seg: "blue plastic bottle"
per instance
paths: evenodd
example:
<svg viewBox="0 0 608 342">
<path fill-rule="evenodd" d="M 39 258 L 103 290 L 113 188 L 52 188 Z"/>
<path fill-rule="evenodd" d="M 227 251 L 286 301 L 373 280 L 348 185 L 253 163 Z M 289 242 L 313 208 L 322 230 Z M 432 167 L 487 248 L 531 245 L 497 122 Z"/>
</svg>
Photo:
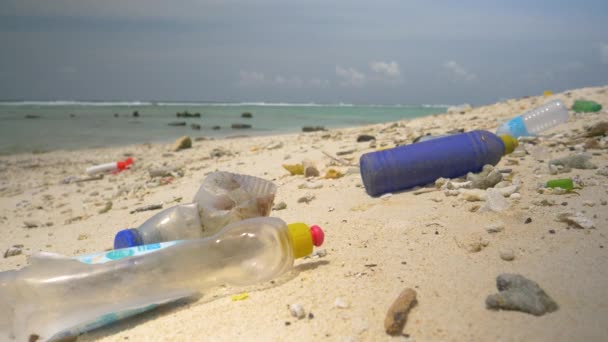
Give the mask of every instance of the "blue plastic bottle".
<svg viewBox="0 0 608 342">
<path fill-rule="evenodd" d="M 360 169 L 363 182 L 367 193 L 372 196 L 378 196 L 386 193 L 398 191 L 430 183 L 441 177 L 452 178 L 462 176 L 469 172 L 479 172 L 485 164 L 496 165 L 503 155 L 510 153 L 517 145 L 517 141 L 509 136 L 498 136 L 488 131 L 477 130 L 469 132 L 451 135 L 410 145 L 396 147 L 391 149 L 367 153 L 360 157 Z"/>
</svg>

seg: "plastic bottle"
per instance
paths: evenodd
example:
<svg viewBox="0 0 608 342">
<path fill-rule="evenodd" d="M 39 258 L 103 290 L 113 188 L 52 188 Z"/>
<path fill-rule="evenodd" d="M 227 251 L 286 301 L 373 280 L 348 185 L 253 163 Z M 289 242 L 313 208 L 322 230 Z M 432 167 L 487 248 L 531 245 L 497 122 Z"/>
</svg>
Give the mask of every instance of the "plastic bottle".
<svg viewBox="0 0 608 342">
<path fill-rule="evenodd" d="M 241 286 L 258 284 L 278 277 L 292 268 L 295 259 L 309 255 L 315 246 L 320 246 L 324 239 L 323 231 L 317 226 L 309 227 L 302 223 L 288 225 L 279 218 L 262 217 L 249 219 L 233 223 L 214 235 L 205 239 L 189 240 L 110 251 L 74 259 L 51 253 L 39 253 L 32 256 L 30 265 L 21 269 L 0 273 L 0 340 L 12 340 L 23 341 L 39 339 L 50 340 L 72 336 L 150 309 L 157 305 L 195 294 L 219 285 L 230 285 Z"/>
<path fill-rule="evenodd" d="M 511 153 L 517 145 L 517 141 L 509 136 L 499 137 L 492 133 L 486 131 L 476 130 L 469 132 L 457 134 L 385 150 L 367 153 L 360 157 L 360 169 L 363 183 L 368 194 L 374 196 L 428 184 L 441 177 L 452 178 L 462 176 L 469 172 L 479 172 L 485 164 L 496 165 L 504 154 Z"/>
<path fill-rule="evenodd" d="M 119 172 L 124 170 L 129 167 L 133 162 L 133 158 L 129 158 L 125 160 L 109 163 L 102 164 L 90 167 L 86 169 L 86 174 L 92 175 L 97 173 L 112 172 Z"/>
<path fill-rule="evenodd" d="M 548 188 L 559 188 L 563 189 L 567 191 L 572 191 L 574 187 L 573 179 L 569 178 L 564 178 L 566 179 L 556 179 L 547 181 L 546 186 Z"/>
<path fill-rule="evenodd" d="M 160 212 L 150 218 L 137 228 L 130 228 L 119 231 L 116 235 L 114 241 L 114 249 L 124 248 L 166 241 L 200 238 L 211 235 L 230 223 L 244 219 L 269 215 L 276 191 L 276 185 L 269 181 L 253 176 L 223 172 L 213 172 L 206 177 L 194 197 L 194 203 L 177 205 Z"/>
<path fill-rule="evenodd" d="M 576 100 L 572 106 L 572 110 L 578 113 L 583 112 L 597 112 L 601 110 L 602 106 L 598 103 L 594 101 L 584 100 Z"/>
<path fill-rule="evenodd" d="M 545 130 L 567 121 L 569 117 L 568 110 L 561 100 L 554 100 L 526 112 L 504 123 L 497 129 L 496 134 L 501 136 L 504 135 L 509 135 L 515 138 L 525 136 L 533 136 Z"/>
</svg>

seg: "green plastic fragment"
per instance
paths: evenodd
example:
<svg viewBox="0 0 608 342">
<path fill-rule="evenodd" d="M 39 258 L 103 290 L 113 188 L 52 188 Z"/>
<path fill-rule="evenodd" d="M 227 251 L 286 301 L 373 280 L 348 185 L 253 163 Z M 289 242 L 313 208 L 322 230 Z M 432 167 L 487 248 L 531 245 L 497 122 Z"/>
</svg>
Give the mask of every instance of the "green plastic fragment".
<svg viewBox="0 0 608 342">
<path fill-rule="evenodd" d="M 566 190 L 569 191 L 573 190 L 574 186 L 573 181 L 570 177 L 565 179 L 559 179 L 551 180 L 547 181 L 546 186 L 546 187 L 551 188 L 561 188 Z"/>
<path fill-rule="evenodd" d="M 572 106 L 572 110 L 576 112 L 597 112 L 601 110 L 602 106 L 598 103 L 593 101 L 585 100 L 576 100 Z"/>
</svg>

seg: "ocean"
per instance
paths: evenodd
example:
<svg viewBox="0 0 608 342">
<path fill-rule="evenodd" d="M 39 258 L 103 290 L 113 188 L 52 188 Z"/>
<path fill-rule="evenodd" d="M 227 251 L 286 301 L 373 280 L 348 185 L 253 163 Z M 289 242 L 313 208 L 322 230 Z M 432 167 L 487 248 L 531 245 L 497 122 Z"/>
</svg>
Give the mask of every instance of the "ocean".
<svg viewBox="0 0 608 342">
<path fill-rule="evenodd" d="M 185 103 L 163 102 L 116 102 L 36 101 L 10 102 L 0 102 L 0 154 L 37 153 L 60 149 L 68 150 L 145 143 L 170 142 L 181 136 L 220 138 L 241 135 L 253 136 L 300 132 L 303 126 L 322 126 L 328 129 L 357 126 L 407 119 L 446 112 L 448 105 L 363 105 L 337 104 L 333 105 L 272 103 Z M 199 113 L 200 117 L 185 118 L 176 116 L 177 112 Z M 232 124 L 249 124 L 252 128 L 242 129 L 232 129 Z M 251 113 L 252 118 L 241 118 L 242 113 Z M 187 124 L 183 126 L 170 126 L 179 122 Z M 193 124 L 198 125 L 201 129 L 192 129 Z"/>
</svg>

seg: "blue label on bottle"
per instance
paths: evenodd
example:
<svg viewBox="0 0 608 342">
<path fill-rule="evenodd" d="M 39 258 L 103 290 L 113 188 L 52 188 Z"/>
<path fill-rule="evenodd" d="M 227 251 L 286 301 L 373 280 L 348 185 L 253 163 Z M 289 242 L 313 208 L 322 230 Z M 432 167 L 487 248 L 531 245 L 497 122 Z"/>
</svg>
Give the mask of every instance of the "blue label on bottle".
<svg viewBox="0 0 608 342">
<path fill-rule="evenodd" d="M 143 255 L 183 242 L 184 241 L 176 241 L 164 242 L 119 249 L 79 256 L 75 260 L 88 264 L 99 264 L 122 259 L 127 257 Z"/>
<path fill-rule="evenodd" d="M 515 138 L 525 136 L 533 136 L 528 131 L 522 116 L 517 116 L 499 127 L 496 134 L 500 135 L 507 134 Z"/>
<path fill-rule="evenodd" d="M 179 297 L 174 299 L 164 300 L 137 308 L 128 309 L 123 311 L 108 313 L 98 317 L 96 319 L 79 324 L 69 329 L 64 330 L 54 335 L 52 339 L 58 339 L 77 335 L 117 321 L 155 308 L 160 305 L 179 299 Z M 114 250 L 79 256 L 74 259 L 83 263 L 90 264 L 100 264 L 114 261 L 133 256 L 145 255 L 183 242 L 183 241 L 174 241 L 151 244 L 121 249 Z"/>
</svg>

